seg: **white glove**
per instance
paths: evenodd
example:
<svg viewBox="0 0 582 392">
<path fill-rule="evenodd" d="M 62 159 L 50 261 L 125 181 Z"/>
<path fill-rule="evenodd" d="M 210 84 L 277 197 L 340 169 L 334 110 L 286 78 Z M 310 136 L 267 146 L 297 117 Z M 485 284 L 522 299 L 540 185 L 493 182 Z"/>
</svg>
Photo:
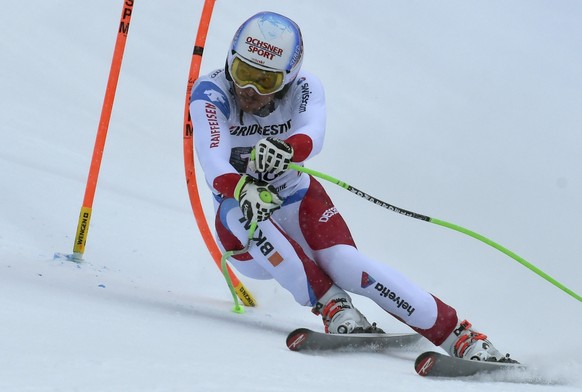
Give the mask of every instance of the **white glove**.
<svg viewBox="0 0 582 392">
<path fill-rule="evenodd" d="M 287 143 L 279 139 L 271 137 L 267 137 L 260 140 L 256 145 L 251 155 L 251 161 L 254 167 L 252 167 L 256 172 L 263 173 L 278 174 L 288 169 L 288 167 L 293 155 L 293 148 Z"/>
<path fill-rule="evenodd" d="M 283 201 L 279 196 L 273 186 L 261 181 L 256 180 L 244 174 L 237 184 L 234 194 L 235 199 L 238 201 L 244 217 L 251 222 L 255 221 L 260 222 L 268 219 L 272 213 L 280 207 Z"/>
</svg>

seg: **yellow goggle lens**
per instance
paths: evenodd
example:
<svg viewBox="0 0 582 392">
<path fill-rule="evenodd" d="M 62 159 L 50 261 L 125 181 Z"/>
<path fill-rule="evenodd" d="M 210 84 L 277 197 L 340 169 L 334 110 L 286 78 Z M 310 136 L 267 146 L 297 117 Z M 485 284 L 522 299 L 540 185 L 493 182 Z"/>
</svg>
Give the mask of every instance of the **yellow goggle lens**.
<svg viewBox="0 0 582 392">
<path fill-rule="evenodd" d="M 238 87 L 243 88 L 250 86 L 254 86 L 259 93 L 263 95 L 271 94 L 279 91 L 282 87 L 284 79 L 284 73 L 263 70 L 252 66 L 243 61 L 239 58 L 235 57 L 230 68 L 231 76 Z"/>
</svg>

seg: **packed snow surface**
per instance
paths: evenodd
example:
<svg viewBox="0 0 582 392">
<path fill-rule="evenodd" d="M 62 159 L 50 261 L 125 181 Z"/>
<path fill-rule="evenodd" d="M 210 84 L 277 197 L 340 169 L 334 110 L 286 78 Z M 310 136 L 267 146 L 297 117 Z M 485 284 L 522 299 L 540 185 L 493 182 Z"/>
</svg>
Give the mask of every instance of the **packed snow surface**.
<svg viewBox="0 0 582 392">
<path fill-rule="evenodd" d="M 532 368 L 528 377 L 547 384 L 516 383 L 488 376 L 470 380 L 431 380 L 416 376 L 411 362 L 420 351 L 433 348 L 427 341 L 411 350 L 397 353 L 342 353 L 309 356 L 286 350 L 285 335 L 297 326 L 321 329 L 321 321 L 272 281 L 254 281 L 238 275 L 259 303 L 241 315 L 233 313 L 229 290 L 205 247 L 192 213 L 184 176 L 182 130 L 184 101 L 191 57 L 203 1 L 135 1 L 135 3 L 82 264 L 53 258 L 55 252 L 71 254 L 120 17 L 123 1 L 35 1 L 4 3 L 0 15 L 0 391 L 8 391 L 435 391 L 578 392 L 582 387 L 581 339 L 582 303 L 493 248 L 460 233 L 384 210 L 330 183 L 325 184 L 364 253 L 393 266 L 458 310 L 502 349 Z M 582 293 L 582 154 L 582 23 L 581 1 L 405 1 L 377 0 L 356 4 L 344 0 L 294 1 L 241 0 L 216 2 L 203 59 L 203 74 L 223 65 L 232 34 L 248 16 L 265 9 L 287 14 L 302 27 L 305 43 L 305 68 L 320 76 L 327 90 L 328 122 L 325 150 L 307 165 L 338 178 L 394 205 L 466 227 L 502 244 L 576 292 Z M 410 330 L 365 298 L 354 297 L 357 306 L 387 331 L 405 332 Z M 211 198 L 198 172 L 201 193 L 209 220 Z"/>
</svg>

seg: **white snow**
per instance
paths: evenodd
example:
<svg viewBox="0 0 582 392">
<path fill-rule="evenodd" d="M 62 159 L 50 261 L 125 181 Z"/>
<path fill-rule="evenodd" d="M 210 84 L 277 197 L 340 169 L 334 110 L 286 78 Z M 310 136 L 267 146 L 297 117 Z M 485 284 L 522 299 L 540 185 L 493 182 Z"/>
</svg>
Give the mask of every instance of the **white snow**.
<svg viewBox="0 0 582 392">
<path fill-rule="evenodd" d="M 582 389 L 581 338 L 582 304 L 498 251 L 460 233 L 385 211 L 331 184 L 324 184 L 349 223 L 362 251 L 393 266 L 454 307 L 506 351 L 558 385 L 515 384 L 484 377 L 474 381 L 422 379 L 415 374 L 411 360 L 430 344 L 396 355 L 352 353 L 313 356 L 289 352 L 284 343 L 287 332 L 299 326 L 321 328 L 320 321 L 273 282 L 258 282 L 239 276 L 260 304 L 241 315 L 233 314 L 230 294 L 202 241 L 191 210 L 184 178 L 182 143 L 183 105 L 192 50 L 203 1 L 136 1 L 99 180 L 83 264 L 53 259 L 54 252 L 71 253 L 123 1 L 33 1 L 4 3 L 0 15 L 0 391 L 412 391 L 573 391 Z M 506 246 L 580 294 L 582 270 L 582 179 L 580 147 L 582 143 L 582 4 L 578 1 L 391 1 L 297 0 L 284 2 L 239 0 L 216 3 L 202 67 L 204 74 L 223 65 L 230 39 L 240 22 L 264 8 L 287 14 L 302 26 L 306 47 L 305 67 L 320 76 L 326 87 L 329 117 L 326 149 L 308 164 L 395 205 L 467 227 Z M 355 297 L 355 303 L 386 330 L 402 332 L 410 330 L 363 298 Z M 204 201 L 208 207 L 211 199 L 200 180 Z"/>
</svg>

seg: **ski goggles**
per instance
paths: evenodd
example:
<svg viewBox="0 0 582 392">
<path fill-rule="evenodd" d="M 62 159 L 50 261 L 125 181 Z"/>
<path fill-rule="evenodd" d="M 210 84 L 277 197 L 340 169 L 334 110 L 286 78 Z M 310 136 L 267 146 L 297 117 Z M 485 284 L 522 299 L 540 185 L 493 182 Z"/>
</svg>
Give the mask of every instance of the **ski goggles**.
<svg viewBox="0 0 582 392">
<path fill-rule="evenodd" d="M 237 56 L 235 56 L 230 67 L 230 74 L 235 84 L 240 88 L 253 87 L 260 95 L 268 95 L 282 90 L 284 82 L 285 74 L 283 71 L 270 71 L 257 68 L 247 63 Z"/>
</svg>

